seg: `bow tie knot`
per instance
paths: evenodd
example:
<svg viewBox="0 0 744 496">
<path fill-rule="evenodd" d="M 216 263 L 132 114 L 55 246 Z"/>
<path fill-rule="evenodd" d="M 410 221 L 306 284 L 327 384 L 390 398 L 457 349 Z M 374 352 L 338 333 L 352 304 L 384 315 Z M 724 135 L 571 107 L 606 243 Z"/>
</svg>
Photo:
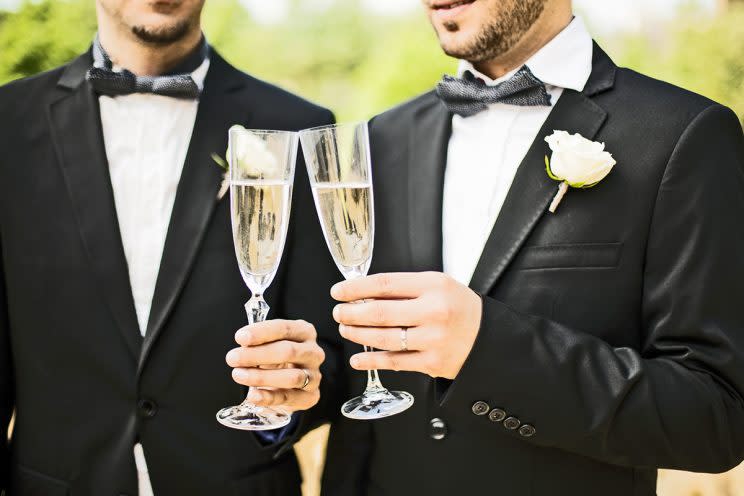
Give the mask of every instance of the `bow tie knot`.
<svg viewBox="0 0 744 496">
<path fill-rule="evenodd" d="M 545 84 L 532 73 L 527 66 L 523 66 L 509 79 L 495 86 L 488 86 L 467 70 L 461 79 L 446 75 L 438 84 L 436 90 L 438 96 L 452 113 L 465 117 L 469 117 L 487 109 L 489 104 L 500 103 L 519 106 L 551 106 L 551 98 L 547 91 Z"/>
<path fill-rule="evenodd" d="M 87 80 L 98 94 L 109 96 L 129 95 L 136 93 L 147 93 L 176 98 L 189 99 L 198 99 L 200 94 L 200 89 L 190 74 L 186 73 L 158 76 L 138 76 L 128 70 L 114 71 L 112 62 L 96 37 L 93 47 L 94 67 L 90 68 L 85 76 Z M 190 66 L 189 70 L 193 70 L 202 64 L 207 55 L 208 49 L 205 41 L 200 46 L 188 62 Z"/>
</svg>

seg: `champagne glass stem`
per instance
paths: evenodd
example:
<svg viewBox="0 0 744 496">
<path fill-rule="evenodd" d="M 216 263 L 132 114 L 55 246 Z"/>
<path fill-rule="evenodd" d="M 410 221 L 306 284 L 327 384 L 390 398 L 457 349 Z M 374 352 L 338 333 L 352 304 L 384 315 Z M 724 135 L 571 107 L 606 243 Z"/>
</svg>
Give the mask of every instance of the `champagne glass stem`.
<svg viewBox="0 0 744 496">
<path fill-rule="evenodd" d="M 249 324 L 252 324 L 265 321 L 267 317 L 270 307 L 264 299 L 262 294 L 254 294 L 250 300 L 245 305 Z"/>
<path fill-rule="evenodd" d="M 375 369 L 367 371 L 367 384 L 365 392 L 368 393 L 375 393 L 380 392 L 385 390 L 385 389 L 380 380 L 378 371 Z M 367 353 L 376 351 L 375 349 L 368 346 L 364 346 L 364 351 Z"/>
<path fill-rule="evenodd" d="M 375 369 L 367 371 L 367 385 L 365 390 L 365 394 L 372 394 L 386 391 L 386 388 L 382 384 L 379 375 L 378 370 Z M 366 271 L 362 268 L 358 267 L 353 269 L 352 275 L 349 279 L 363 277 L 366 275 Z M 364 345 L 364 352 L 367 353 L 377 351 L 372 347 Z M 351 303 L 359 304 L 367 302 L 372 300 L 358 300 Z"/>
<path fill-rule="evenodd" d="M 270 307 L 264 299 L 262 294 L 258 293 L 253 295 L 252 297 L 245 305 L 245 307 L 247 314 L 249 324 L 252 324 L 265 321 L 267 317 Z M 245 400 L 243 401 L 242 406 L 251 405 L 247 398 L 248 394 Z M 248 393 L 250 393 L 250 388 L 248 388 Z"/>
</svg>

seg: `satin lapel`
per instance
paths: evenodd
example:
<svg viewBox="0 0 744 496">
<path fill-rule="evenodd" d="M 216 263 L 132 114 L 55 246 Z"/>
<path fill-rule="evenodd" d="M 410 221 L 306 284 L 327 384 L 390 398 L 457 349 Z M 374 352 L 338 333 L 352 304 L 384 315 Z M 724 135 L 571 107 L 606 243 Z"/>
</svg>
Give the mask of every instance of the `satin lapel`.
<svg viewBox="0 0 744 496">
<path fill-rule="evenodd" d="M 139 365 L 141 371 L 154 344 L 161 332 L 183 288 L 218 201 L 217 196 L 222 179 L 222 171 L 212 160 L 211 153 L 223 154 L 226 150 L 228 129 L 235 124 L 247 125 L 245 107 L 236 101 L 235 92 L 241 89 L 243 84 L 238 72 L 213 52 L 190 143 L 178 188 L 167 235 Z"/>
<path fill-rule="evenodd" d="M 604 110 L 584 94 L 566 89 L 540 131 L 520 166 L 476 268 L 470 285 L 472 289 L 482 294 L 488 293 L 498 280 L 546 211 L 558 188 L 558 183 L 548 177 L 545 168 L 544 157 L 550 153 L 549 148 L 543 139 L 555 130 L 563 130 L 573 133 L 578 133 L 592 141 L 607 117 Z"/>
<path fill-rule="evenodd" d="M 411 252 L 412 270 L 417 271 L 433 270 L 442 271 L 442 212 L 444 180 L 448 143 L 451 132 L 451 115 L 436 98 L 431 104 L 420 109 L 414 116 L 413 127 L 410 140 L 408 178 L 409 241 Z"/>
<path fill-rule="evenodd" d="M 135 358 L 139 355 L 142 340 L 137 321 L 125 255 L 123 249 L 104 144 L 98 100 L 84 79 L 85 72 L 91 63 L 89 56 L 83 56 L 72 63 L 65 72 L 59 83 L 63 96 L 49 106 L 49 116 L 52 138 L 76 217 L 83 244 L 94 272 L 98 280 L 100 291 L 128 348 Z"/>
</svg>

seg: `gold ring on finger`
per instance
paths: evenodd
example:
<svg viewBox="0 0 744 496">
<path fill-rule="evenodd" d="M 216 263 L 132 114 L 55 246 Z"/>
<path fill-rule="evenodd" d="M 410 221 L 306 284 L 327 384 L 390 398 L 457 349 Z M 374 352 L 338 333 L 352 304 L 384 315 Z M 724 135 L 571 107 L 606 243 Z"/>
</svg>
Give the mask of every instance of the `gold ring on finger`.
<svg viewBox="0 0 744 496">
<path fill-rule="evenodd" d="M 311 377 L 309 372 L 306 369 L 302 368 L 304 369 L 300 369 L 304 372 L 305 376 L 304 381 L 302 385 L 299 389 L 304 390 L 308 386 L 311 381 Z"/>
</svg>

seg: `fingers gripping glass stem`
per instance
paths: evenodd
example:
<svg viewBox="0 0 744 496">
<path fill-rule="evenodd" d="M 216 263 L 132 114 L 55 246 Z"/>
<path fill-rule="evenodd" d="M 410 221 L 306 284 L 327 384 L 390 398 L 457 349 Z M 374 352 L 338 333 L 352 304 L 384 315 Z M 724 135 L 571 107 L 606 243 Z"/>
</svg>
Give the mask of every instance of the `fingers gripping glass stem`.
<svg viewBox="0 0 744 496">
<path fill-rule="evenodd" d="M 225 426 L 243 430 L 267 430 L 285 427 L 291 421 L 291 415 L 278 409 L 257 406 L 249 402 L 247 398 L 239 405 L 222 409 L 217 415 L 217 420 Z M 256 294 L 245 304 L 249 324 L 265 321 L 270 308 L 261 294 Z"/>
<path fill-rule="evenodd" d="M 343 415 L 349 418 L 360 420 L 369 420 L 387 417 L 403 412 L 412 406 L 415 398 L 410 394 L 402 391 L 388 391 L 381 382 L 378 371 L 374 369 L 367 371 L 367 385 L 363 394 L 348 401 L 343 405 L 341 410 Z M 364 352 L 367 353 L 376 351 L 373 347 L 364 346 Z M 365 301 L 358 301 L 357 304 Z"/>
</svg>

